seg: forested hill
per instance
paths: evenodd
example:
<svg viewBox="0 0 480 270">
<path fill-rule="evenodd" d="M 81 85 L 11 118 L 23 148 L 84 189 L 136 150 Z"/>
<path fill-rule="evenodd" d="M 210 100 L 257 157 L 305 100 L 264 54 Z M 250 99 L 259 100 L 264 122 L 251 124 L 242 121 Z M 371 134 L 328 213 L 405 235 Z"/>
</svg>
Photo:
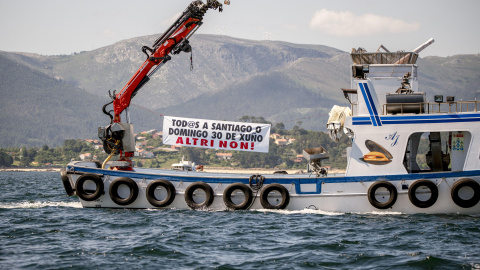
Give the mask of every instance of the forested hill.
<svg viewBox="0 0 480 270">
<path fill-rule="evenodd" d="M 29 145 L 45 144 L 49 145 L 62 144 L 65 138 L 75 136 L 79 138 L 87 136 L 96 129 L 98 109 L 107 99 L 98 97 L 83 90 L 72 86 L 60 80 L 57 80 L 0 55 L 0 124 L 0 146 Z M 80 117 L 85 121 L 79 121 Z"/>
<path fill-rule="evenodd" d="M 302 121 L 302 128 L 312 130 L 324 130 L 328 112 L 333 105 L 347 104 L 339 88 L 350 86 L 349 74 L 350 58 L 348 53 L 327 46 L 295 44 L 277 41 L 255 41 L 215 35 L 196 35 L 189 41 L 193 48 L 193 71 L 190 71 L 190 54 L 174 55 L 171 60 L 155 74 L 150 82 L 142 88 L 132 101 L 136 106 L 131 107 L 130 116 L 136 132 L 151 129 L 161 129 L 161 115 L 170 115 L 235 121 L 246 115 L 261 116 L 274 123 L 283 122 L 288 130 Z M 142 45 L 150 45 L 158 36 L 154 35 L 129 39 L 91 51 L 59 56 L 46 56 L 23 53 L 0 52 L 0 78 L 1 110 L 0 147 L 25 145 L 36 146 L 61 144 L 65 139 L 85 138 L 92 139 L 96 137 L 97 126 L 106 126 L 110 120 L 101 111 L 102 105 L 109 101 L 108 90 L 120 90 L 146 58 L 141 51 Z M 459 55 L 450 57 L 425 57 L 418 61 L 420 91 L 427 92 L 429 100 L 435 94 L 450 95 L 453 90 L 457 100 L 480 98 L 480 55 Z M 352 47 L 361 45 L 352 43 Z"/>
</svg>

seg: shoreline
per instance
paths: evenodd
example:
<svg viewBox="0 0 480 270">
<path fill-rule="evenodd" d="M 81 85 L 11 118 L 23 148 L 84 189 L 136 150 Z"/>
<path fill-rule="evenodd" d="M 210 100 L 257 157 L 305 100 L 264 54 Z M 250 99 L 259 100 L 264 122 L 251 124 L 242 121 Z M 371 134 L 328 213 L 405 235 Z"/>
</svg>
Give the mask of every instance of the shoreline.
<svg viewBox="0 0 480 270">
<path fill-rule="evenodd" d="M 205 167 L 203 171 L 203 172 L 214 173 L 225 173 L 248 174 L 272 174 L 277 171 L 285 171 L 289 174 L 309 174 L 306 169 L 276 169 L 254 168 L 234 168 L 212 167 Z M 339 174 L 344 174 L 346 170 L 342 170 L 334 169 L 336 170 L 331 170 L 327 173 L 332 175 Z"/>
<path fill-rule="evenodd" d="M 203 172 L 214 173 L 222 173 L 243 174 L 272 174 L 276 171 L 285 171 L 289 174 L 303 174 L 306 172 L 303 170 L 295 169 L 281 170 L 277 169 L 253 168 L 242 168 L 220 167 L 204 167 Z"/>
<path fill-rule="evenodd" d="M 1 170 L 0 168 L 0 172 L 60 172 L 61 170 L 61 168 L 2 168 Z"/>
<path fill-rule="evenodd" d="M 230 173 L 235 174 L 233 173 L 242 174 L 272 174 L 276 171 L 280 171 L 273 169 L 257 168 L 240 168 L 218 167 L 205 167 L 203 172 L 214 173 Z M 62 168 L 1 168 L 0 172 L 60 172 Z M 280 170 L 285 171 L 289 174 L 307 174 L 307 170 L 297 169 L 289 169 L 285 170 Z M 332 170 L 327 173 L 335 175 L 338 174 L 344 174 L 346 170 Z"/>
</svg>

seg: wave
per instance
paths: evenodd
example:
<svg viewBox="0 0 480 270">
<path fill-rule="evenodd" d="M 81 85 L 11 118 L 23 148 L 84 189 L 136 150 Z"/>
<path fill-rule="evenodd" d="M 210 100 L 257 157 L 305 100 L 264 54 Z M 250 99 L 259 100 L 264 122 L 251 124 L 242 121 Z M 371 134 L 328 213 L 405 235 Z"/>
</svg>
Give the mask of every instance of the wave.
<svg viewBox="0 0 480 270">
<path fill-rule="evenodd" d="M 306 208 L 302 210 L 278 210 L 262 209 L 256 210 L 254 211 L 267 212 L 276 213 L 288 215 L 293 214 L 314 214 L 330 216 L 335 216 L 344 215 L 348 213 L 342 212 L 333 212 L 314 209 Z M 400 212 L 392 212 L 388 211 L 384 212 L 377 211 L 374 211 L 370 212 L 350 212 L 347 214 L 362 215 L 377 215 L 381 216 L 386 215 L 405 215 L 404 213 Z"/>
<path fill-rule="evenodd" d="M 370 212 L 353 212 L 350 214 L 361 215 L 406 215 L 406 214 L 401 212 L 387 211 L 374 211 Z"/>
<path fill-rule="evenodd" d="M 332 216 L 345 215 L 345 213 L 341 212 L 332 212 L 319 210 L 306 208 L 305 209 L 299 210 L 280 210 L 262 209 L 256 210 L 254 211 L 276 213 L 288 215 L 293 214 L 314 214 Z"/>
<path fill-rule="evenodd" d="M 52 202 L 48 201 L 44 202 L 40 201 L 23 201 L 25 202 L 7 203 L 0 203 L 0 208 L 9 209 L 35 208 L 54 207 L 63 207 L 78 208 L 82 208 L 82 206 L 80 202 Z"/>
</svg>

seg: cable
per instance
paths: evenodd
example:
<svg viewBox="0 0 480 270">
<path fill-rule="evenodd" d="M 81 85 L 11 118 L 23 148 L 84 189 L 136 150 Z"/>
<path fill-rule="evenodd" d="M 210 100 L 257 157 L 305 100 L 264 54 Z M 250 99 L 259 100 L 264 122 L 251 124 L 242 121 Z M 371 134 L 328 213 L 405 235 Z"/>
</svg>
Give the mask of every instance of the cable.
<svg viewBox="0 0 480 270">
<path fill-rule="evenodd" d="M 110 159 L 114 156 L 115 152 L 116 151 L 111 151 L 111 154 L 106 158 L 102 164 L 102 169 L 105 169 L 105 166 Z M 115 145 L 118 145 L 119 141 L 118 142 L 117 140 Z"/>
</svg>

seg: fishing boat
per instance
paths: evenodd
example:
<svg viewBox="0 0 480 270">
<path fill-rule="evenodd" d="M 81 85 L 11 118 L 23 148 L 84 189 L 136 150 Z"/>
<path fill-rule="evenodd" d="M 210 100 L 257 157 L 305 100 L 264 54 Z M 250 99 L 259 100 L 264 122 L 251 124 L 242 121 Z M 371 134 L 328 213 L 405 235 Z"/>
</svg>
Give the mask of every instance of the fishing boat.
<svg viewBox="0 0 480 270">
<path fill-rule="evenodd" d="M 480 214 L 480 137 L 480 105 L 478 101 L 456 101 L 454 96 L 435 95 L 431 102 L 426 100 L 426 94 L 419 91 L 417 63 L 419 52 L 434 41 L 430 41 L 410 52 L 396 52 L 384 51 L 368 52 L 361 48 L 352 50 L 351 56 L 353 63 L 350 69 L 351 85 L 337 92 L 344 95 L 351 105 L 346 107 L 336 106 L 332 109 L 327 127 L 332 139 L 337 140 L 342 136 L 351 137 L 351 146 L 347 148 L 347 167 L 344 175 L 328 175 L 321 162 L 328 159 L 328 150 L 322 147 L 307 149 L 303 153 L 309 164 L 307 174 L 263 174 L 208 173 L 200 171 L 151 169 L 134 167 L 129 170 L 119 170 L 112 161 L 102 168 L 102 163 L 91 161 L 73 161 L 60 174 L 68 196 L 76 194 L 85 208 L 171 209 L 245 210 L 276 209 L 294 210 L 311 209 L 333 212 L 346 212 L 447 213 Z"/>
<path fill-rule="evenodd" d="M 173 170 L 186 171 L 196 171 L 195 163 L 190 161 L 186 161 L 184 160 L 184 156 L 182 156 L 181 162 L 172 164 L 172 168 Z"/>
</svg>

